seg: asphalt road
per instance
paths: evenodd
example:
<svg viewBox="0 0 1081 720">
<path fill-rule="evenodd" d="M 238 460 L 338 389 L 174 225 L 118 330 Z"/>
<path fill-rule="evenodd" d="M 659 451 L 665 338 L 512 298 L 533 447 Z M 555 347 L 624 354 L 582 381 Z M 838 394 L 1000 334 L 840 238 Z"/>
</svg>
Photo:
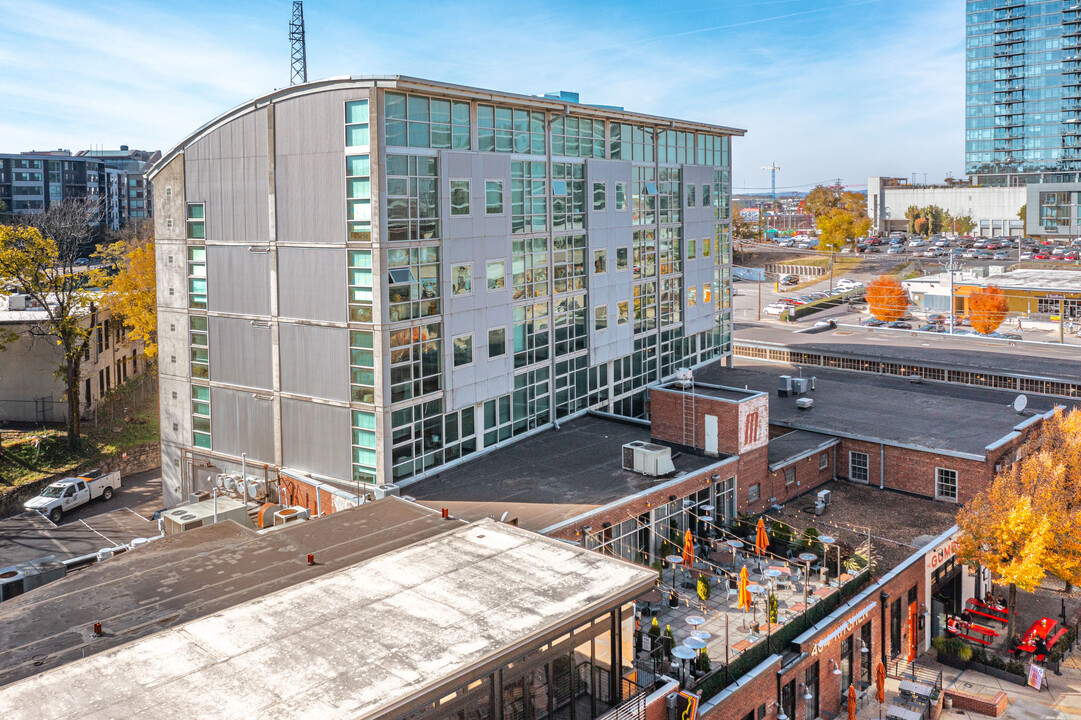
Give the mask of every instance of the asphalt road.
<svg viewBox="0 0 1081 720">
<path fill-rule="evenodd" d="M 161 488 L 160 469 L 121 478 L 124 484 L 109 502 L 95 500 L 66 515 L 60 526 L 55 526 L 46 518 L 37 513 L 23 513 L 0 521 L 0 568 L 50 555 L 63 560 L 94 553 L 101 549 L 129 543 L 136 538 L 158 535 L 157 523 L 152 521 L 153 512 L 161 508 Z"/>
</svg>

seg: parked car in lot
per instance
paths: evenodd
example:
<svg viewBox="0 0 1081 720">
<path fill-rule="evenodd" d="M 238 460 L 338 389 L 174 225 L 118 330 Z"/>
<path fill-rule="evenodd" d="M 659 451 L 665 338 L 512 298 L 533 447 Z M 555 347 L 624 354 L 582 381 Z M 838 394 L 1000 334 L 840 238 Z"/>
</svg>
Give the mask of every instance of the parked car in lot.
<svg viewBox="0 0 1081 720">
<path fill-rule="evenodd" d="M 77 477 L 67 477 L 52 483 L 44 488 L 41 493 L 24 504 L 24 510 L 39 513 L 46 516 L 55 524 L 59 524 L 65 513 L 77 508 L 93 499 L 101 498 L 106 501 L 111 499 L 115 491 L 121 488 L 121 474 L 115 471 L 106 473 L 100 470 L 93 470 Z"/>
<path fill-rule="evenodd" d="M 1021 261 L 1022 260 L 1029 260 L 1033 259 L 1034 255 L 1032 252 L 1023 252 L 1020 256 Z"/>
<path fill-rule="evenodd" d="M 1032 254 L 1032 259 L 1037 260 L 1048 260 L 1052 257 L 1050 254 L 1044 251 L 1040 251 Z"/>
<path fill-rule="evenodd" d="M 941 325 L 934 323 L 927 323 L 917 328 L 918 331 L 927 332 L 937 332 L 941 331 Z"/>
<path fill-rule="evenodd" d="M 785 285 L 793 285 L 798 284 L 799 280 L 798 276 L 794 275 L 783 275 L 779 280 L 780 284 Z"/>
<path fill-rule="evenodd" d="M 1008 260 L 1010 254 L 1006 251 L 1000 251 L 994 252 L 992 257 L 996 260 Z"/>
<path fill-rule="evenodd" d="M 860 325 L 868 327 L 880 327 L 885 325 L 885 322 L 877 318 L 871 318 L 861 321 Z"/>
<path fill-rule="evenodd" d="M 1079 256 L 1078 251 L 1070 250 L 1062 255 L 1060 259 L 1069 260 L 1078 260 Z"/>
<path fill-rule="evenodd" d="M 892 321 L 886 324 L 886 327 L 894 329 L 912 329 L 912 325 L 910 323 L 898 320 L 899 321 Z"/>
<path fill-rule="evenodd" d="M 893 245 L 887 250 L 887 254 L 904 254 L 905 250 L 904 246 L 900 245 Z"/>
<path fill-rule="evenodd" d="M 783 247 L 793 247 L 795 243 L 790 239 L 782 239 L 777 242 L 778 246 Z"/>
<path fill-rule="evenodd" d="M 789 309 L 788 305 L 781 303 L 774 303 L 765 307 L 763 311 L 766 315 L 778 316 Z"/>
</svg>

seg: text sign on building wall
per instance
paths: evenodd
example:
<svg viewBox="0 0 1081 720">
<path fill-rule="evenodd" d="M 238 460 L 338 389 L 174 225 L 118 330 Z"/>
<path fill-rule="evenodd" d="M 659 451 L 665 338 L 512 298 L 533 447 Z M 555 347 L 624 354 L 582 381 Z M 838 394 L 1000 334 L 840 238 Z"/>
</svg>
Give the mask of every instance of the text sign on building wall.
<svg viewBox="0 0 1081 720">
<path fill-rule="evenodd" d="M 835 641 L 864 620 L 876 606 L 878 602 L 872 601 L 865 606 L 845 622 L 836 628 L 825 637 L 815 643 L 810 650 L 810 655 L 815 656 L 819 654 Z"/>
<path fill-rule="evenodd" d="M 926 566 L 929 574 L 944 563 L 955 556 L 959 545 L 959 541 L 957 537 L 953 536 L 926 555 Z"/>
<path fill-rule="evenodd" d="M 768 397 L 763 395 L 754 397 L 739 404 L 739 441 L 738 450 L 740 454 L 768 445 Z"/>
</svg>

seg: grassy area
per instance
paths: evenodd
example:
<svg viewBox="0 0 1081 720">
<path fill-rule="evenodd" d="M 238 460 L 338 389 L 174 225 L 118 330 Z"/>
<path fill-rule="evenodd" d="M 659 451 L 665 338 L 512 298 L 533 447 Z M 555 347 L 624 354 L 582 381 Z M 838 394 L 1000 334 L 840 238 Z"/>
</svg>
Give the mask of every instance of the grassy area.
<svg viewBox="0 0 1081 720">
<path fill-rule="evenodd" d="M 835 273 L 847 272 L 855 268 L 863 259 L 857 255 L 850 255 L 836 254 L 834 257 L 834 265 Z M 786 264 L 828 268 L 830 263 L 830 255 L 821 255 L 816 257 L 803 258 L 793 261 L 786 261 Z"/>
<path fill-rule="evenodd" d="M 73 451 L 68 448 L 64 424 L 53 424 L 31 431 L 4 430 L 2 437 L 4 454 L 0 461 L 0 492 L 52 475 L 68 472 L 94 464 L 134 447 L 159 440 L 160 434 L 156 383 L 149 377 L 141 382 L 132 382 L 113 390 L 108 399 L 97 411 L 96 416 L 83 422 L 79 447 Z"/>
</svg>

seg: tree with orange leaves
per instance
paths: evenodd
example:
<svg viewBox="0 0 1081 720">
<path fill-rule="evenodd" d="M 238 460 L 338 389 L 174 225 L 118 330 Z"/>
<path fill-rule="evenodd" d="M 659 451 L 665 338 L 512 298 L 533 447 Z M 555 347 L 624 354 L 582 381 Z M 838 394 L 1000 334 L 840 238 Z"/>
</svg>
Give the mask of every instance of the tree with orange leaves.
<svg viewBox="0 0 1081 720">
<path fill-rule="evenodd" d="M 866 298 L 871 314 L 880 320 L 887 322 L 903 319 L 909 303 L 907 294 L 899 281 L 884 274 L 867 286 L 866 293 Z"/>
<path fill-rule="evenodd" d="M 991 285 L 974 291 L 968 298 L 968 304 L 972 327 L 981 334 L 988 334 L 996 330 L 1005 319 L 1008 308 L 1006 297 L 1001 289 L 996 286 Z"/>
<path fill-rule="evenodd" d="M 155 248 L 152 225 L 144 222 L 131 227 L 125 236 L 108 245 L 100 245 L 95 255 L 105 261 L 106 269 L 93 271 L 93 279 L 105 291 L 100 301 L 115 315 L 122 318 L 125 326 L 129 328 L 131 339 L 143 342 L 145 355 L 149 358 L 155 357 L 157 350 L 157 317 Z"/>
<path fill-rule="evenodd" d="M 980 492 L 959 512 L 957 520 L 960 531 L 958 554 L 968 565 L 978 563 L 998 576 L 999 581 L 1009 585 L 1009 608 L 1008 637 L 1013 635 L 1017 587 L 1027 591 L 1035 590 L 1049 573 L 1070 585 L 1081 583 L 1081 410 L 1076 409 L 1067 414 L 1060 412 L 1044 423 L 1042 434 L 1026 443 L 1020 461 L 1000 471 L 990 487 Z"/>
</svg>

